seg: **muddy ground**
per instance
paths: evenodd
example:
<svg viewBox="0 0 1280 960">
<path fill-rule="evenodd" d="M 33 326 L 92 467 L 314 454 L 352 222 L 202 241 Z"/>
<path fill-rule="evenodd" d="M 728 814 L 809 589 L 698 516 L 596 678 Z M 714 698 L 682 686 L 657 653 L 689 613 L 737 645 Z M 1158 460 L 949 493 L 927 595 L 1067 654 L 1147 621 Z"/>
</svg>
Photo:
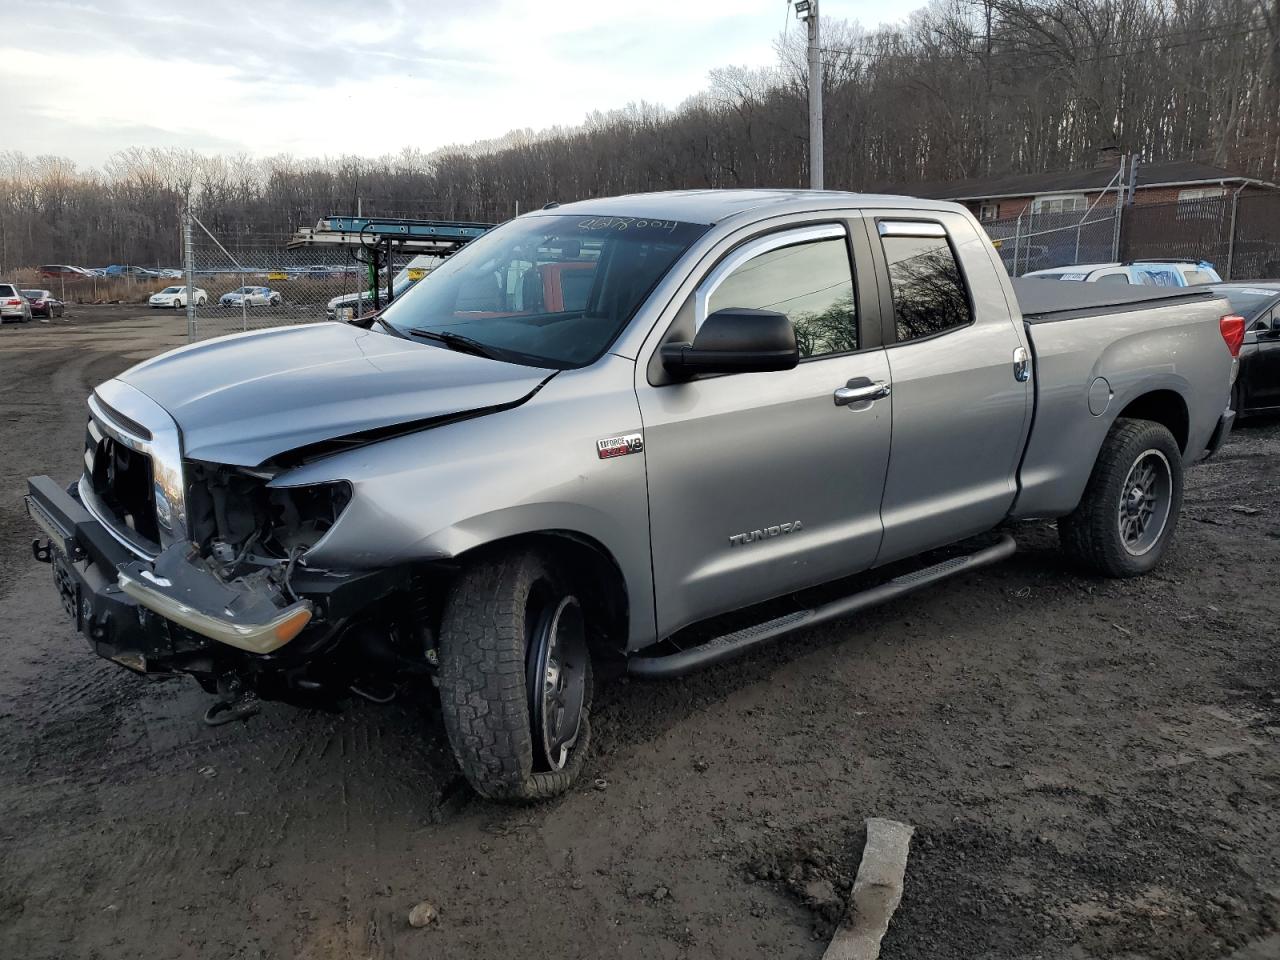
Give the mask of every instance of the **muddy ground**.
<svg viewBox="0 0 1280 960">
<path fill-rule="evenodd" d="M 78 472 L 87 392 L 94 384 L 183 339 L 182 319 L 124 308 L 80 308 L 64 322 L 0 328 L 0 938 L 0 958 L 432 958 L 437 957 L 818 958 L 859 858 L 863 818 L 886 815 L 916 824 L 904 898 L 882 950 L 887 959 L 1280 957 L 1280 665 L 1280 421 L 1242 425 L 1216 460 L 1192 470 L 1175 549 L 1156 574 L 1127 583 L 1085 578 L 1063 566 L 1049 525 L 1022 526 L 1014 560 L 857 618 L 805 632 L 741 661 L 676 683 L 611 683 L 598 693 L 597 747 L 580 786 L 561 800 L 522 810 L 477 801 L 457 776 L 433 703 L 354 704 L 338 715 L 269 704 L 249 722 L 210 730 L 199 719 L 210 700 L 192 683 L 150 684 L 92 656 L 58 606 L 48 567 L 32 562 L 21 496 L 30 473 L 69 479 Z M 408 909 L 425 898 L 440 909 L 437 925 L 409 928 Z"/>
</svg>

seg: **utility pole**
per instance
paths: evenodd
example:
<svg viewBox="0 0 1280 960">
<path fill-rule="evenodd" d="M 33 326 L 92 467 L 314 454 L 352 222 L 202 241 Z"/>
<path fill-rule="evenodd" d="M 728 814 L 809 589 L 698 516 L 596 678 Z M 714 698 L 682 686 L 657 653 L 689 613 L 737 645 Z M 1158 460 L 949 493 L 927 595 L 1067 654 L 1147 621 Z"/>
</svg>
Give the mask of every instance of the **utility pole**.
<svg viewBox="0 0 1280 960">
<path fill-rule="evenodd" d="M 810 188 L 817 190 L 824 188 L 823 165 L 822 64 L 821 57 L 818 0 L 795 0 L 794 4 L 797 17 L 806 23 L 808 31 L 808 94 L 809 118 Z"/>
</svg>

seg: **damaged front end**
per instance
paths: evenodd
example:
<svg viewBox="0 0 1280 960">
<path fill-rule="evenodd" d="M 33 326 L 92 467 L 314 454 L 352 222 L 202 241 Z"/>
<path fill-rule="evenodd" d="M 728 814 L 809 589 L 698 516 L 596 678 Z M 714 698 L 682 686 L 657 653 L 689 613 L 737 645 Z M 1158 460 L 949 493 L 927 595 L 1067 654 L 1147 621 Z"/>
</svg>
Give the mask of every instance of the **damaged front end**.
<svg viewBox="0 0 1280 960">
<path fill-rule="evenodd" d="M 35 558 L 51 563 L 64 607 L 99 655 L 153 678 L 185 674 L 195 677 L 207 690 L 241 703 L 255 696 L 321 706 L 353 692 L 378 700 L 390 698 L 398 681 L 431 672 L 431 634 L 425 575 L 412 569 L 338 570 L 308 567 L 306 553 L 321 542 L 351 501 L 352 486 L 342 481 L 296 487 L 272 486 L 276 471 L 183 460 L 164 445 L 166 423 L 142 403 L 119 410 L 132 396 L 118 390 L 112 405 L 95 396 L 86 443 L 85 474 L 66 491 L 46 476 L 28 480 L 27 510 L 45 536 L 32 545 Z"/>
</svg>

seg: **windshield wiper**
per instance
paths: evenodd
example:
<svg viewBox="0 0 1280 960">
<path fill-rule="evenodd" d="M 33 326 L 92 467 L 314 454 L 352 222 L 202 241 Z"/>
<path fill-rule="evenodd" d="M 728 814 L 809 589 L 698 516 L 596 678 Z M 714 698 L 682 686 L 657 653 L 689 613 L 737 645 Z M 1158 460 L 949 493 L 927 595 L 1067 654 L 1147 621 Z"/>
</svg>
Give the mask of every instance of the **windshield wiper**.
<svg viewBox="0 0 1280 960">
<path fill-rule="evenodd" d="M 469 353 L 489 359 L 497 360 L 501 359 L 500 351 L 479 342 L 467 336 L 455 333 L 435 331 L 421 328 L 414 328 L 407 331 L 411 335 L 441 343 L 454 351 Z"/>
<path fill-rule="evenodd" d="M 376 315 L 372 319 L 373 322 L 381 325 L 389 332 L 395 336 L 401 338 L 407 338 L 405 334 L 380 315 Z"/>
</svg>

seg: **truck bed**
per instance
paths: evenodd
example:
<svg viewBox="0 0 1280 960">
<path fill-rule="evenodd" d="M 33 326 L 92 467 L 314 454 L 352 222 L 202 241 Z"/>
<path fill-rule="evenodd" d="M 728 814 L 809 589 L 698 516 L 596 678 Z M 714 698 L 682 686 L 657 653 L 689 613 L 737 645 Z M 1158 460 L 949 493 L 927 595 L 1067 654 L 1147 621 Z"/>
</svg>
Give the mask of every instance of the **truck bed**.
<svg viewBox="0 0 1280 960">
<path fill-rule="evenodd" d="M 1016 278 L 1012 283 L 1023 314 L 1034 363 L 1035 408 L 1030 435 L 1019 474 L 1019 493 L 1014 512 L 1018 517 L 1062 516 L 1077 505 L 1110 424 L 1137 395 L 1163 391 L 1169 398 L 1185 398 L 1186 423 L 1174 433 L 1184 451 L 1184 463 L 1200 456 L 1228 402 L 1230 358 L 1217 321 L 1231 309 L 1225 298 L 1206 287 L 1164 288 Z"/>
<path fill-rule="evenodd" d="M 1034 324 L 1060 321 L 1083 316 L 1097 316 L 1129 312 L 1162 306 L 1187 305 L 1197 300 L 1213 299 L 1218 296 L 1210 287 L 1163 287 L 1074 282 L 1053 279 L 1015 278 L 1012 283 L 1025 322 Z"/>
</svg>

